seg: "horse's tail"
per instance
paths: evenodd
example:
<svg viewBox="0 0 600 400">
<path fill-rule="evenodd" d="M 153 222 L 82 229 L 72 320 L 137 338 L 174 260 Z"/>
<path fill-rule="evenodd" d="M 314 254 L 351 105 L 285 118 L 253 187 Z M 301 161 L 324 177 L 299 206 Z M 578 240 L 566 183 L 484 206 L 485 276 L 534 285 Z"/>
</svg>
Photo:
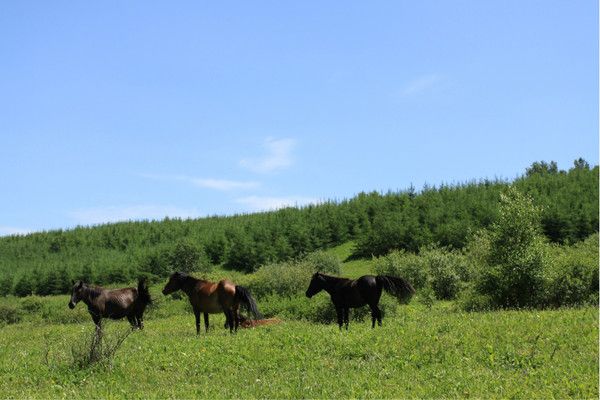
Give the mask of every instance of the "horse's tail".
<svg viewBox="0 0 600 400">
<path fill-rule="evenodd" d="M 412 297 L 415 293 L 415 289 L 413 287 L 408 281 L 403 278 L 385 275 L 377 275 L 376 278 L 377 285 L 383 287 L 384 290 L 398 299 L 404 303 L 408 303 Z"/>
<path fill-rule="evenodd" d="M 147 279 L 144 277 L 138 279 L 138 288 L 137 286 L 138 294 L 138 301 L 140 301 L 142 305 L 146 306 L 147 305 L 152 303 L 152 300 L 149 291 L 147 283 Z"/>
<path fill-rule="evenodd" d="M 263 317 L 258 308 L 256 303 L 254 299 L 251 295 L 248 289 L 242 286 L 236 285 L 235 288 L 235 300 L 239 301 L 246 310 L 248 312 L 253 314 L 256 319 L 262 319 Z"/>
</svg>

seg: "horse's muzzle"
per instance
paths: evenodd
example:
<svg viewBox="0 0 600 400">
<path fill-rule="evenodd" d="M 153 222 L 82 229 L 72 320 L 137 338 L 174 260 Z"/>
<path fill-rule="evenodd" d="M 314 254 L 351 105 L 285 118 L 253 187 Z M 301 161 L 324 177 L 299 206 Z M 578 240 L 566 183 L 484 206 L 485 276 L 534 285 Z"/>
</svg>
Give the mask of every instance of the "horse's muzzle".
<svg viewBox="0 0 600 400">
<path fill-rule="evenodd" d="M 68 305 L 70 309 L 74 309 L 75 307 L 75 303 L 71 302 L 69 302 Z"/>
<path fill-rule="evenodd" d="M 305 294 L 307 298 L 311 298 L 312 296 L 312 294 L 309 294 L 308 290 Z"/>
</svg>

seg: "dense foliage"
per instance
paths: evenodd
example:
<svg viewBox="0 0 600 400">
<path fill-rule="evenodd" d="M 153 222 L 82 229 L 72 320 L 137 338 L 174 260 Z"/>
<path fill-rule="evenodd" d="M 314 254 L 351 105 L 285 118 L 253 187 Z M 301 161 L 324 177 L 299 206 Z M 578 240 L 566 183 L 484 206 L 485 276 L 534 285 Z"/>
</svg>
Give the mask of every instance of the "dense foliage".
<svg viewBox="0 0 600 400">
<path fill-rule="evenodd" d="M 192 220 L 168 219 L 161 221 L 126 222 L 0 238 L 0 295 L 11 293 L 21 296 L 33 293 L 41 295 L 63 293 L 69 288 L 71 279 L 80 278 L 100 284 L 127 282 L 141 274 L 154 278 L 163 277 L 175 269 L 209 271 L 212 265 L 219 264 L 231 270 L 251 272 L 267 264 L 297 259 L 316 250 L 326 248 L 352 240 L 356 243 L 354 257 L 382 256 L 393 250 L 403 250 L 413 254 L 430 245 L 451 249 L 464 249 L 475 231 L 490 227 L 499 219 L 499 196 L 510 184 L 502 180 L 484 181 L 424 188 L 420 193 L 413 190 L 386 193 L 362 193 L 349 200 L 255 214 L 204 218 Z M 527 195 L 540 210 L 541 233 L 552 242 L 560 244 L 574 244 L 598 231 L 598 167 L 591 168 L 584 160 L 577 160 L 569 171 L 560 171 L 554 163 L 535 163 L 512 184 L 518 191 Z M 439 278 L 442 282 L 448 272 L 440 266 Z"/>
</svg>

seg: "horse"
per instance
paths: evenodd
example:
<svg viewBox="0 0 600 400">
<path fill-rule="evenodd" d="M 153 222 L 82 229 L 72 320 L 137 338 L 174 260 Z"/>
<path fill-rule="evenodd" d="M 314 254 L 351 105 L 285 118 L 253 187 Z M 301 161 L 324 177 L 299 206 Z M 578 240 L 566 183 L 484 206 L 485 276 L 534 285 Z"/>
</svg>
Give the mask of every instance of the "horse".
<svg viewBox="0 0 600 400">
<path fill-rule="evenodd" d="M 341 331 L 344 322 L 347 331 L 349 323 L 349 308 L 357 308 L 368 304 L 371 310 L 372 322 L 372 329 L 375 325 L 376 319 L 380 327 L 382 324 L 382 313 L 378 306 L 379 301 L 383 290 L 389 293 L 403 302 L 408 302 L 415 292 L 411 284 L 403 278 L 384 275 L 372 276 L 374 275 L 365 275 L 355 280 L 327 275 L 318 272 L 313 275 L 305 295 L 310 298 L 324 289 L 331 296 L 331 300 L 336 309 L 338 325 Z"/>
<path fill-rule="evenodd" d="M 83 301 L 87 305 L 88 310 L 97 329 L 101 329 L 101 318 L 119 319 L 126 317 L 133 328 L 143 329 L 143 314 L 147 305 L 152 302 L 145 279 L 139 279 L 137 288 L 131 287 L 116 289 L 106 289 L 99 286 L 91 286 L 81 281 L 73 282 L 71 298 L 68 304 L 70 309 L 74 309 L 76 305 L 79 301 Z"/>
<path fill-rule="evenodd" d="M 252 313 L 257 320 L 262 318 L 254 299 L 246 288 L 235 284 L 228 280 L 222 280 L 217 283 L 195 278 L 183 272 L 174 272 L 170 277 L 162 292 L 165 296 L 180 289 L 187 295 L 192 306 L 195 317 L 196 325 L 196 334 L 200 335 L 200 314 L 203 313 L 205 329 L 208 333 L 209 323 L 209 314 L 224 312 L 226 319 L 225 328 L 229 327 L 230 332 L 237 331 L 240 322 L 239 315 L 239 306 L 242 305 L 247 311 Z"/>
<path fill-rule="evenodd" d="M 245 328 L 253 328 L 258 326 L 278 324 L 282 322 L 280 319 L 276 318 L 260 319 L 256 320 L 248 319 L 240 314 L 240 327 Z"/>
</svg>

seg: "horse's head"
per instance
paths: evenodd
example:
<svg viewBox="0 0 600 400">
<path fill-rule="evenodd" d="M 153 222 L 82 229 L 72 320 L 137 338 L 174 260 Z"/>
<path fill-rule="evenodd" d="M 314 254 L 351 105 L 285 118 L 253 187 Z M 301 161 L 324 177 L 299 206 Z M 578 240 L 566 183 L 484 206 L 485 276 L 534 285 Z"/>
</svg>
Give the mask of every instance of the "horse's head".
<svg viewBox="0 0 600 400">
<path fill-rule="evenodd" d="M 316 272 L 312 277 L 308 288 L 306 292 L 306 297 L 310 298 L 322 290 L 323 290 L 325 284 L 325 280 L 324 276 L 320 273 Z"/>
<path fill-rule="evenodd" d="M 83 289 L 86 285 L 80 280 L 78 281 L 73 283 L 71 298 L 68 304 L 69 308 L 71 309 L 75 308 L 76 304 L 82 299 Z"/>
<path fill-rule="evenodd" d="M 188 276 L 184 273 L 180 272 L 174 272 L 169 278 L 169 280 L 161 292 L 165 295 L 167 295 L 181 289 L 184 279 Z"/>
</svg>

